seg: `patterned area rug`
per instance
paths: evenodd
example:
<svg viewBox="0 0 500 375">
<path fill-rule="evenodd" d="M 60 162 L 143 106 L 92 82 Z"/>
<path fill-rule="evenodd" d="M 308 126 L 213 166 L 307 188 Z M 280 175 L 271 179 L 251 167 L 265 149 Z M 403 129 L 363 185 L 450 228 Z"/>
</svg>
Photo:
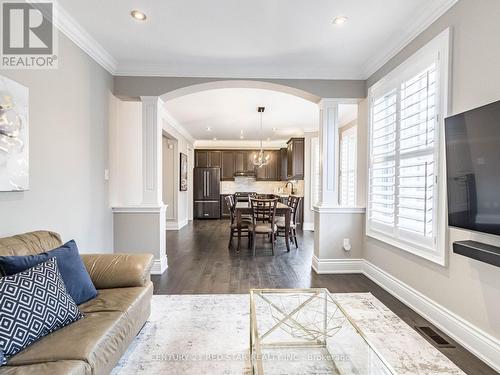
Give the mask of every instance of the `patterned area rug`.
<svg viewBox="0 0 500 375">
<path fill-rule="evenodd" d="M 182 295 L 160 296 L 154 295 L 152 302 L 152 312 L 151 317 L 113 371 L 112 375 L 153 374 L 219 374 L 230 375 L 251 374 L 251 367 L 249 359 L 249 295 Z M 393 368 L 397 374 L 413 375 L 420 374 L 463 374 L 462 371 L 371 294 L 367 293 L 339 293 L 334 296 L 384 358 Z M 277 358 L 272 369 L 273 374 L 289 375 L 310 374 L 330 374 L 334 372 L 316 363 L 293 360 L 289 358 Z"/>
</svg>

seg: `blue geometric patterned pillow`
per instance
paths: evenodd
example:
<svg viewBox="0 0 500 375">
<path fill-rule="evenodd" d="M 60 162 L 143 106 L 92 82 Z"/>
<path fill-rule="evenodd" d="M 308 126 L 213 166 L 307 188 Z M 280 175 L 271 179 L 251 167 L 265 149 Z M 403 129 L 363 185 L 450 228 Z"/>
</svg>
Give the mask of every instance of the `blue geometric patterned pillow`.
<svg viewBox="0 0 500 375">
<path fill-rule="evenodd" d="M 35 341 L 54 331 L 80 319 L 84 316 L 74 301 L 68 293 L 59 272 L 56 259 L 52 258 L 43 263 L 17 274 L 0 278 L 0 366 L 6 364 L 6 358 L 15 355 Z"/>
</svg>

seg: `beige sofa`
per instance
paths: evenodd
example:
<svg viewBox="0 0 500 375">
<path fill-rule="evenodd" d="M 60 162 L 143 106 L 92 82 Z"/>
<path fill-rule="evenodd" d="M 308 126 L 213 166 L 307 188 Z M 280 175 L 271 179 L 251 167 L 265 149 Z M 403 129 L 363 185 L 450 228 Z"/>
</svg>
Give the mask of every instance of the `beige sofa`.
<svg viewBox="0 0 500 375">
<path fill-rule="evenodd" d="M 140 331 L 150 314 L 150 305 L 153 289 L 150 279 L 150 274 L 153 258 L 150 254 L 131 255 L 127 254 L 81 254 L 82 258 L 94 284 L 98 291 L 97 297 L 79 306 L 86 317 L 43 338 L 9 359 L 7 365 L 0 367 L 0 375 L 10 374 L 48 374 L 52 375 L 101 374 L 108 374 L 113 368 L 134 338 Z M 0 239 L 0 255 L 28 255 L 43 252 L 60 246 L 62 243 L 59 235 L 53 232 L 39 231 Z"/>
</svg>

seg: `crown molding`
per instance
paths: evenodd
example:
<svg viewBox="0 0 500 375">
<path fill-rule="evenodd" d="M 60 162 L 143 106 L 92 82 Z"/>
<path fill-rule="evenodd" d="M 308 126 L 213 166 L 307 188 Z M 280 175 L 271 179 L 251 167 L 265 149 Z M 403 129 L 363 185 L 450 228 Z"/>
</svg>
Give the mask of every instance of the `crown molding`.
<svg viewBox="0 0 500 375">
<path fill-rule="evenodd" d="M 193 143 L 195 148 L 212 149 L 248 149 L 253 150 L 260 149 L 260 140 L 237 140 L 197 140 Z M 275 140 L 271 141 L 263 141 L 263 149 L 277 149 L 283 148 L 287 146 L 287 140 Z"/>
<path fill-rule="evenodd" d="M 194 138 L 185 127 L 180 124 L 168 111 L 165 107 L 164 103 L 161 107 L 161 116 L 163 120 L 177 132 L 185 138 L 188 142 L 189 143 L 194 146 L 195 140 Z M 165 130 L 168 131 L 168 129 Z"/>
<path fill-rule="evenodd" d="M 86 31 L 59 3 L 55 2 L 54 25 L 79 47 L 111 74 L 115 76 L 173 77 L 196 77 L 209 78 L 220 77 L 236 79 L 246 78 L 277 79 L 319 79 L 342 80 L 366 80 L 370 77 L 401 51 L 414 39 L 460 0 L 448 0 L 438 7 L 426 9 L 423 15 L 416 19 L 414 23 L 407 28 L 409 32 L 397 39 L 395 43 L 391 43 L 388 48 L 381 52 L 378 58 L 371 57 L 360 69 L 337 69 L 330 67 L 328 71 L 313 69 L 306 71 L 302 68 L 298 69 L 291 68 L 287 70 L 282 67 L 264 67 L 256 70 L 255 65 L 244 67 L 231 71 L 226 67 L 175 66 L 167 67 L 161 63 L 124 61 L 119 62 Z M 27 0 L 31 3 L 37 3 L 33 0 Z"/>
<path fill-rule="evenodd" d="M 72 41 L 112 75 L 116 75 L 118 63 L 107 50 L 98 43 L 78 22 L 61 6 L 60 2 L 54 2 L 54 25 Z"/>
<path fill-rule="evenodd" d="M 367 80 L 407 46 L 417 37 L 460 0 L 447 0 L 447 1 L 435 9 L 431 8 L 427 9 L 422 16 L 416 19 L 414 23 L 407 28 L 409 32 L 401 36 L 401 38 L 397 39 L 395 43 L 389 44 L 385 51 L 381 51 L 379 57 L 371 57 L 364 66 L 363 71 L 364 72 L 363 77 Z"/>
</svg>

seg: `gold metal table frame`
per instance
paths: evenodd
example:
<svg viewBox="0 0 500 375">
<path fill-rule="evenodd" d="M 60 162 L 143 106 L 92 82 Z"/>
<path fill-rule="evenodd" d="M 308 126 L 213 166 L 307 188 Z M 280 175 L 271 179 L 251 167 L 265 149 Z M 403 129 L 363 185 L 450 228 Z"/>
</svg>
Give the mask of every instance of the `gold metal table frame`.
<svg viewBox="0 0 500 375">
<path fill-rule="evenodd" d="M 305 289 L 250 289 L 250 356 L 252 367 L 252 374 L 263 375 L 264 371 L 262 350 L 266 348 L 323 348 L 327 349 L 327 339 L 335 334 L 345 324 L 351 325 L 364 342 L 376 356 L 384 366 L 384 374 L 396 374 L 391 367 L 373 346 L 357 325 L 344 309 L 332 296 L 326 288 L 309 288 Z M 273 316 L 275 324 L 264 332 L 259 333 L 256 306 L 256 299 L 260 299 L 277 315 Z M 299 312 L 312 303 L 322 304 L 322 315 L 314 322 L 302 322 L 297 318 Z M 293 297 L 299 295 L 303 297 L 296 306 L 289 310 L 284 309 L 271 299 L 271 295 L 280 295 Z M 267 340 L 273 332 L 282 328 L 294 338 L 290 341 L 273 341 Z"/>
</svg>

